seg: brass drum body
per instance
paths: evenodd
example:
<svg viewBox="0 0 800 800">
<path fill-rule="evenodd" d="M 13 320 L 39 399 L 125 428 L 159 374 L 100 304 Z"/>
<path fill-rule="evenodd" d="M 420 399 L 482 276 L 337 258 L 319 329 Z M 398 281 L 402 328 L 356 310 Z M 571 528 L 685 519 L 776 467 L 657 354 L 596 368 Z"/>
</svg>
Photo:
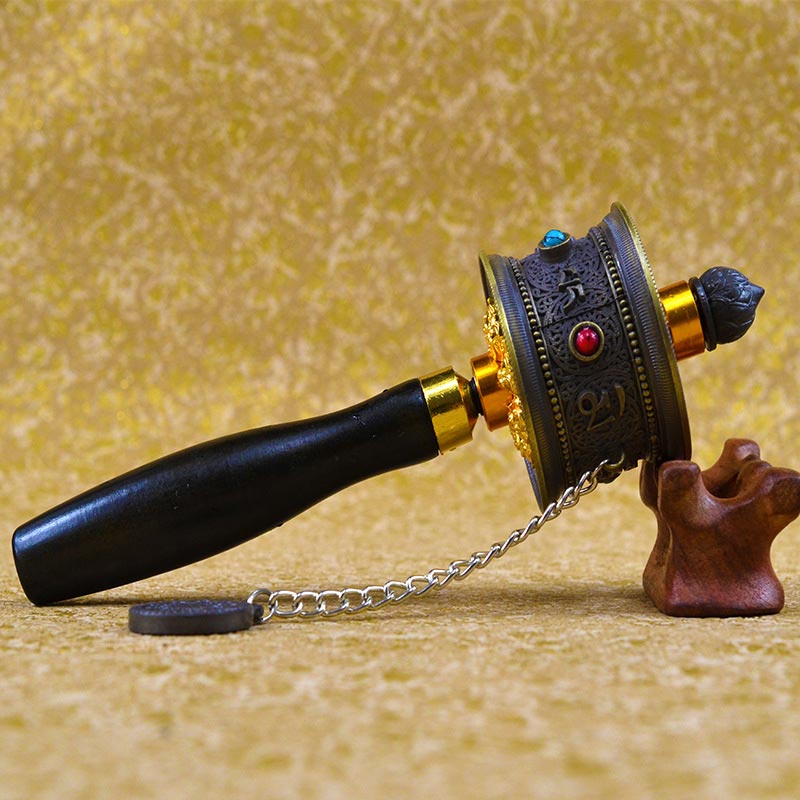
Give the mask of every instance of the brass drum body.
<svg viewBox="0 0 800 800">
<path fill-rule="evenodd" d="M 652 271 L 633 222 L 621 204 L 614 204 L 609 214 L 583 238 L 576 239 L 558 231 L 549 232 L 536 251 L 522 260 L 496 255 L 481 255 L 480 263 L 489 312 L 503 342 L 494 348 L 514 399 L 509 415 L 515 443 L 525 458 L 538 502 L 542 509 L 587 471 L 606 459 L 632 469 L 641 458 L 657 462 L 691 457 L 690 432 L 675 351 Z"/>
</svg>

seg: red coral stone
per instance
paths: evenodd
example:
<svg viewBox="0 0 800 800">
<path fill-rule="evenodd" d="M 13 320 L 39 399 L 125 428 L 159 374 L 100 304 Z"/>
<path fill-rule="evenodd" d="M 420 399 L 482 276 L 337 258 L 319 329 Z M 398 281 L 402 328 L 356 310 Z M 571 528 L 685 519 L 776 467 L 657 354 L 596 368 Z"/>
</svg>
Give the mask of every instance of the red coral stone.
<svg viewBox="0 0 800 800">
<path fill-rule="evenodd" d="M 588 358 L 597 352 L 600 345 L 600 334 L 592 327 L 587 325 L 579 329 L 576 333 L 574 339 L 574 346 L 576 351 L 581 355 Z"/>
</svg>

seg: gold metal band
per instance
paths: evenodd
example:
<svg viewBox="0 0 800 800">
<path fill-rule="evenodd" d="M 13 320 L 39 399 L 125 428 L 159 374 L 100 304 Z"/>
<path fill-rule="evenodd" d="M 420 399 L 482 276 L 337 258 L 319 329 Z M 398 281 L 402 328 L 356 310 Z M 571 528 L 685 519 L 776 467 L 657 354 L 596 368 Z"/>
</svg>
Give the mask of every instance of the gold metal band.
<svg viewBox="0 0 800 800">
<path fill-rule="evenodd" d="M 526 410 L 519 393 L 518 380 L 515 376 L 520 374 L 517 359 L 504 334 L 508 324 L 500 320 L 499 301 L 494 300 L 498 293 L 493 289 L 491 298 L 487 299 L 486 313 L 483 330 L 489 349 L 489 353 L 498 365 L 497 383 L 508 393 L 506 401 L 506 419 L 515 447 L 526 460 L 532 458 L 533 450 L 529 433 L 529 423 L 526 419 Z M 495 286 L 490 258 L 481 253 L 480 258 L 483 270 L 491 286 Z M 481 393 L 481 402 L 485 399 Z M 482 388 L 478 385 L 479 394 Z M 490 418 L 487 414 L 487 425 Z M 501 426 L 496 424 L 492 429 Z"/>
<path fill-rule="evenodd" d="M 493 430 L 509 425 L 509 406 L 513 399 L 510 391 L 500 383 L 499 372 L 501 365 L 491 351 L 490 352 L 471 359 L 471 367 L 486 423 L 489 430 Z"/>
<path fill-rule="evenodd" d="M 705 352 L 705 341 L 699 312 L 692 292 L 688 282 L 680 281 L 659 289 L 658 294 L 666 315 L 668 325 L 671 335 L 676 358 L 680 360 Z"/>
<path fill-rule="evenodd" d="M 444 453 L 472 440 L 472 432 L 478 415 L 471 396 L 468 382 L 462 377 L 456 374 L 452 367 L 444 369 L 423 377 L 420 380 L 440 452 Z"/>
</svg>

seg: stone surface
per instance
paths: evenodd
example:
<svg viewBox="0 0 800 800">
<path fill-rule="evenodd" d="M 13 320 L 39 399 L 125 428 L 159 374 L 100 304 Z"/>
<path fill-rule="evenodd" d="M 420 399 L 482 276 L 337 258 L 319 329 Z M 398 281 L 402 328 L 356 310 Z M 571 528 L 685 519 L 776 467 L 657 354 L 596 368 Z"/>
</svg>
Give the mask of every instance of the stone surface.
<svg viewBox="0 0 800 800">
<path fill-rule="evenodd" d="M 361 585 L 419 572 L 485 547 L 528 519 L 534 505 L 527 476 L 506 432 L 476 429 L 475 442 L 430 464 L 355 487 L 262 539 L 198 565 L 61 608 L 33 608 L 17 586 L 8 541 L 18 523 L 89 486 L 178 447 L 236 430 L 329 411 L 450 363 L 462 372 L 484 344 L 477 250 L 525 256 L 551 223 L 584 232 L 618 199 L 630 207 L 662 286 L 721 263 L 740 268 L 767 291 L 753 329 L 742 341 L 681 364 L 698 463 L 711 463 L 729 436 L 754 437 L 775 464 L 797 465 L 800 430 L 795 303 L 798 290 L 800 9 L 793 3 L 289 3 L 11 3 L 0 12 L 0 522 L 9 539 L 0 552 L 0 790 L 3 800 L 196 797 L 336 798 L 404 795 L 423 785 L 441 797 L 788 798 L 800 796 L 800 530 L 796 521 L 776 541 L 772 558 L 787 595 L 782 614 L 754 619 L 673 619 L 656 612 L 640 587 L 641 570 L 652 544 L 652 514 L 640 504 L 634 472 L 597 492 L 486 572 L 402 608 L 317 623 L 271 625 L 230 636 L 173 639 L 132 635 L 125 624 L 130 603 L 192 597 L 245 598 L 253 588 Z"/>
<path fill-rule="evenodd" d="M 597 350 L 600 344 L 600 336 L 594 328 L 587 326 L 578 330 L 575 336 L 575 349 L 582 355 L 587 357 L 593 355 Z"/>
<path fill-rule="evenodd" d="M 568 239 L 568 235 L 563 231 L 556 229 L 551 229 L 546 232 L 541 242 L 541 245 L 548 248 L 562 244 Z"/>
</svg>

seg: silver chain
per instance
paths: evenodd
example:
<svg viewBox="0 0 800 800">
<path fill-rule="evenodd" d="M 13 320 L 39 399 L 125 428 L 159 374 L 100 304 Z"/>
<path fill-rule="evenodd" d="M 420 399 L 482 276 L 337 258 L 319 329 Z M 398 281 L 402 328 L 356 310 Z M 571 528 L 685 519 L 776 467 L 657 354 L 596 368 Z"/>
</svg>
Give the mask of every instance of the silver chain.
<svg viewBox="0 0 800 800">
<path fill-rule="evenodd" d="M 344 612 L 352 614 L 367 610 L 380 608 L 387 604 L 398 604 L 412 597 L 419 597 L 433 589 L 440 590 L 452 581 L 461 581 L 477 569 L 482 569 L 539 530 L 548 522 L 559 516 L 563 510 L 575 506 L 583 495 L 593 492 L 598 487 L 600 474 L 605 471 L 608 475 L 616 475 L 623 470 L 624 456 L 616 463 L 610 464 L 606 459 L 594 469 L 584 473 L 575 485 L 564 490 L 557 500 L 550 503 L 540 515 L 532 517 L 524 527 L 512 531 L 504 542 L 491 545 L 488 550 L 476 552 L 466 559 L 452 561 L 446 569 L 432 569 L 425 574 L 409 576 L 405 581 L 391 580 L 381 585 L 373 585 L 360 588 L 329 589 L 322 591 L 306 590 L 298 592 L 284 589 L 275 591 L 265 588 L 255 589 L 247 599 L 247 603 L 263 605 L 264 613 L 255 620 L 263 624 L 274 617 L 279 619 L 331 617 Z"/>
</svg>

